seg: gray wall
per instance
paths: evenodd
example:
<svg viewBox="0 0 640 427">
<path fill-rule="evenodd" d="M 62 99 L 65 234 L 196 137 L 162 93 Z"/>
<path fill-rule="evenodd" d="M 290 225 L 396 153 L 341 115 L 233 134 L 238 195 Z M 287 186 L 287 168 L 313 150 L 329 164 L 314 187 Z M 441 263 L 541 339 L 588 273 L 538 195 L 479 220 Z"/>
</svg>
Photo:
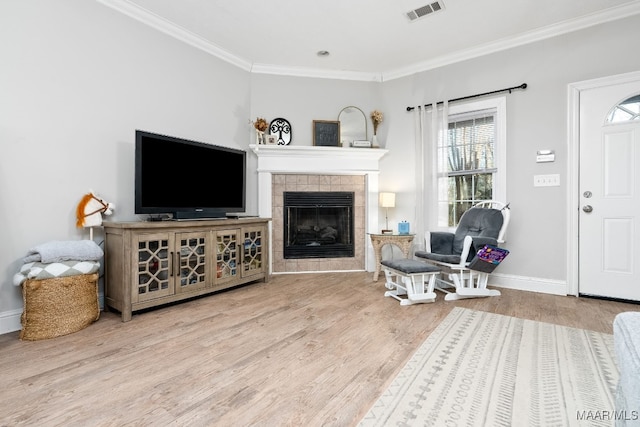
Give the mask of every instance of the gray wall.
<svg viewBox="0 0 640 427">
<path fill-rule="evenodd" d="M 3 154 L 0 158 L 0 224 L 3 243 L 0 247 L 0 334 L 4 320 L 13 319 L 22 307 L 20 288 L 13 285 L 12 280 L 29 248 L 46 241 L 88 238 L 88 230 L 75 229 L 75 209 L 82 195 L 92 189 L 117 206 L 113 220 L 136 220 L 133 210 L 133 168 L 134 130 L 140 129 L 238 148 L 248 148 L 248 121 L 250 114 L 250 74 L 93 1 L 73 0 L 9 0 L 0 4 L 0 140 Z M 248 210 L 257 212 L 256 188 L 249 188 Z M 167 174 L 174 167 L 167 163 Z"/>
<path fill-rule="evenodd" d="M 388 123 L 387 148 L 392 149 L 380 178 L 381 182 L 402 182 L 408 191 L 407 199 L 396 203 L 400 206 L 411 206 L 414 180 L 406 178 L 412 168 L 413 132 L 412 114 L 406 112 L 406 107 L 436 100 L 451 99 L 527 83 L 528 89 L 507 95 L 507 202 L 511 202 L 512 218 L 505 246 L 512 252 L 497 273 L 536 279 L 552 279 L 565 283 L 567 275 L 567 164 L 568 160 L 567 121 L 568 83 L 640 70 L 640 56 L 631 50 L 630 43 L 640 35 L 640 15 L 550 39 L 387 82 L 383 84 L 384 105 L 389 119 Z M 561 187 L 533 187 L 533 176 L 539 174 L 560 174 Z M 535 163 L 536 152 L 540 149 L 551 149 L 556 151 L 556 161 L 552 163 Z M 396 221 L 413 217 L 413 208 L 409 207 L 403 213 L 399 207 Z"/>
<path fill-rule="evenodd" d="M 251 74 L 251 119 L 254 120 L 258 117 L 264 117 L 269 121 L 276 118 L 285 118 L 290 122 L 292 129 L 292 145 L 303 146 L 313 146 L 312 127 L 313 120 L 338 120 L 338 116 L 342 108 L 352 105 L 359 106 L 368 117 L 369 112 L 375 108 L 381 108 L 381 87 L 380 83 L 326 79 L 282 76 L 262 74 Z M 249 173 L 254 175 L 249 177 L 257 186 L 256 156 L 250 154 L 248 166 Z M 372 126 L 370 121 L 367 117 L 368 133 L 372 135 Z"/>
<path fill-rule="evenodd" d="M 368 115 L 374 109 L 381 109 L 386 117 L 378 133 L 381 146 L 390 150 L 381 162 L 380 186 L 382 191 L 397 192 L 396 208 L 389 211 L 389 225 L 396 230 L 398 222 L 405 220 L 415 223 L 415 181 L 413 116 L 405 107 L 486 92 L 527 83 L 528 89 L 507 94 L 507 202 L 511 202 L 512 218 L 505 247 L 512 252 L 498 272 L 505 280 L 516 279 L 533 284 L 535 290 L 536 282 L 550 280 L 561 286 L 566 285 L 567 273 L 567 116 L 567 86 L 571 83 L 640 69 L 640 57 L 629 51 L 629 42 L 640 34 L 640 16 L 635 16 L 535 43 L 381 83 L 370 83 L 260 75 L 253 75 L 251 107 L 255 115 L 290 117 L 294 130 L 294 145 L 312 145 L 311 124 L 313 119 L 334 120 L 342 107 L 353 104 L 359 107 Z M 533 176 L 539 174 L 560 174 L 560 187 L 533 188 Z M 554 163 L 535 163 L 536 152 L 541 149 L 553 149 L 557 155 Z"/>
<path fill-rule="evenodd" d="M 640 17 L 629 18 L 538 43 L 382 83 L 274 76 L 251 74 L 94 2 L 78 0 L 9 0 L 0 4 L 0 94 L 0 142 L 4 151 L 0 161 L 0 220 L 3 243 L 0 247 L 0 333 L 7 331 L 6 324 L 14 322 L 23 307 L 19 288 L 11 281 L 29 247 L 51 240 L 87 238 L 88 231 L 75 229 L 75 208 L 82 194 L 91 188 L 118 206 L 113 220 L 136 220 L 133 210 L 133 138 L 135 128 L 244 149 L 254 142 L 249 120 L 261 115 L 267 118 L 284 117 L 292 121 L 295 145 L 312 145 L 311 126 L 312 119 L 334 120 L 343 106 L 357 105 L 367 114 L 377 108 L 386 114 L 379 132 L 381 145 L 391 151 L 381 162 L 380 189 L 398 191 L 398 207 L 390 215 L 390 221 L 414 220 L 413 125 L 405 106 L 488 91 L 525 82 L 531 86 L 525 91 L 508 95 L 508 201 L 512 203 L 513 217 L 508 246 L 513 253 L 501 269 L 505 275 L 566 280 L 567 83 L 640 69 L 640 56 L 626 49 L 638 37 Z M 257 180 L 254 157 L 249 154 L 248 213 L 257 213 Z M 560 173 L 562 186 L 557 188 L 532 188 L 533 174 Z M 556 163 L 535 164 L 535 151 L 542 148 L 556 149 Z M 552 244 L 553 251 L 536 251 L 537 245 Z"/>
</svg>

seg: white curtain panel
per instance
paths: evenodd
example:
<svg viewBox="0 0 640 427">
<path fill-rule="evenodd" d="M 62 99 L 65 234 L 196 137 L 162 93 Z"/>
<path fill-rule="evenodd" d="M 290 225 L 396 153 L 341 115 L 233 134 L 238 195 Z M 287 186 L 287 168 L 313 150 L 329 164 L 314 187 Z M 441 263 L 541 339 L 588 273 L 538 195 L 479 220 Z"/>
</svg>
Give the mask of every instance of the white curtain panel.
<svg viewBox="0 0 640 427">
<path fill-rule="evenodd" d="M 429 216 L 431 229 L 442 228 L 448 226 L 448 179 L 447 172 L 448 156 L 448 150 L 444 149 L 438 150 L 438 147 L 446 147 L 448 135 L 448 117 L 449 113 L 448 106 L 446 99 L 442 104 L 441 108 L 437 108 L 434 114 L 437 125 L 437 129 L 433 130 L 435 134 L 432 140 L 432 148 L 436 161 L 433 167 L 433 198 L 431 204 L 433 208 Z"/>
<path fill-rule="evenodd" d="M 416 223 L 414 229 L 416 235 L 415 248 L 421 250 L 425 249 L 424 235 L 426 230 L 434 230 L 443 225 L 438 224 L 439 209 L 444 209 L 444 219 L 449 205 L 445 203 L 439 205 L 438 200 L 447 200 L 447 182 L 446 175 L 438 176 L 438 165 L 442 169 L 447 163 L 446 150 L 438 150 L 438 146 L 446 146 L 448 123 L 448 102 L 444 101 L 441 105 L 434 103 L 414 108 L 416 180 L 416 194 L 415 213 Z"/>
<path fill-rule="evenodd" d="M 414 242 L 414 246 L 415 250 L 425 250 L 424 242 L 425 224 L 426 220 L 425 215 L 425 209 L 426 169 L 425 171 L 426 158 L 425 147 L 427 147 L 427 141 L 428 137 L 426 129 L 427 118 L 426 107 L 418 106 L 414 110 L 415 152 L 415 176 L 416 180 L 415 185 L 415 223 L 412 228 L 416 235 Z"/>
</svg>

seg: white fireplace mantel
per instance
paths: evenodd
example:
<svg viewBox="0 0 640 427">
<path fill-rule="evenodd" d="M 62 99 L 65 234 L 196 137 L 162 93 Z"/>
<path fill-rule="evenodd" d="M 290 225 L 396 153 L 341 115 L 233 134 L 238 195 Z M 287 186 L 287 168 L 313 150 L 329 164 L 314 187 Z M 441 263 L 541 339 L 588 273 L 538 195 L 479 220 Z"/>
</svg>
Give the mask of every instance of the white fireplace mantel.
<svg viewBox="0 0 640 427">
<path fill-rule="evenodd" d="M 378 227 L 379 160 L 389 151 L 384 149 L 370 148 L 352 148 L 308 146 L 249 145 L 253 152 L 257 155 L 258 189 L 259 193 L 258 208 L 259 217 L 267 218 L 272 217 L 272 174 L 284 174 L 359 175 L 365 175 L 367 199 L 365 205 L 366 229 L 367 233 L 376 232 Z M 365 259 L 366 271 L 375 271 L 373 250 L 370 242 L 365 242 L 367 249 Z"/>
<path fill-rule="evenodd" d="M 305 146 L 251 145 L 249 146 L 258 157 L 258 173 L 262 170 L 278 173 L 297 173 L 301 172 L 320 173 L 343 173 L 352 174 L 356 172 L 379 172 L 379 160 L 389 151 L 384 149 Z"/>
</svg>

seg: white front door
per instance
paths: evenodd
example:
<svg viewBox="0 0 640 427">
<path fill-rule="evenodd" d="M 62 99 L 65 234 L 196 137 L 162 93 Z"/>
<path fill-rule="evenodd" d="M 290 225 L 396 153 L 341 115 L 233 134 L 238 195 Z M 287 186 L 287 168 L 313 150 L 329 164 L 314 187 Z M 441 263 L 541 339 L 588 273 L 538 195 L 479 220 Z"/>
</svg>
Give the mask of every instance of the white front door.
<svg viewBox="0 0 640 427">
<path fill-rule="evenodd" d="M 579 226 L 579 293 L 583 294 L 629 300 L 640 300 L 640 120 L 629 120 L 615 123 L 607 120 L 608 115 L 615 106 L 625 100 L 640 93 L 640 80 L 589 89 L 580 92 L 579 183 L 580 199 Z"/>
</svg>

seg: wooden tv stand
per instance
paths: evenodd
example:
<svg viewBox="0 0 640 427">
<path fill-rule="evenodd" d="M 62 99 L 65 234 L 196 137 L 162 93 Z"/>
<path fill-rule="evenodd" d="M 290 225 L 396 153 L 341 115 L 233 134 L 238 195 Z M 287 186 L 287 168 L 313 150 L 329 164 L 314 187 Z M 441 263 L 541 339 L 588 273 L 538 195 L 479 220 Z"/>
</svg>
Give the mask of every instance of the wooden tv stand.
<svg viewBox="0 0 640 427">
<path fill-rule="evenodd" d="M 105 309 L 109 307 L 121 312 L 123 322 L 131 320 L 132 312 L 218 291 L 254 281 L 261 280 L 268 283 L 269 275 L 268 256 L 269 252 L 268 225 L 270 218 L 246 218 L 211 220 L 142 222 L 104 222 L 105 238 Z"/>
</svg>

